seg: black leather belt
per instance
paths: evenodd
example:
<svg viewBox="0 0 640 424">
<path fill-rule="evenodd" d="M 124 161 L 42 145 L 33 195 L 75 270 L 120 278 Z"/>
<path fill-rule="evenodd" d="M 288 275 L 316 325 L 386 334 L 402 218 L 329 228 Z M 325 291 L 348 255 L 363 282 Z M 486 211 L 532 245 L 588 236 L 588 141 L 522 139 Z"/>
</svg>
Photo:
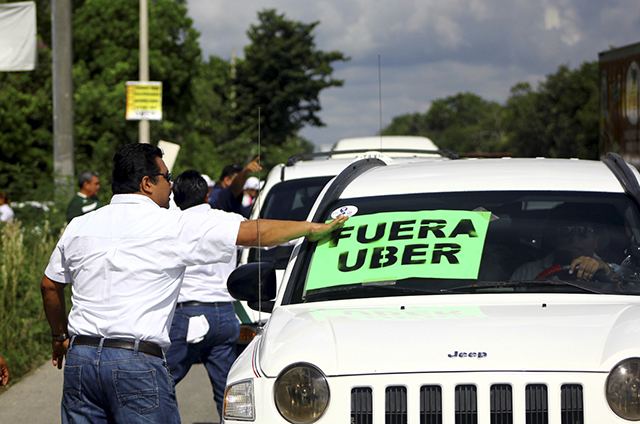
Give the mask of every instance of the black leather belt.
<svg viewBox="0 0 640 424">
<path fill-rule="evenodd" d="M 73 340 L 73 345 L 90 346 L 98 347 L 103 339 L 102 347 L 107 348 L 124 349 L 135 351 L 135 340 L 131 339 L 101 338 L 102 337 L 84 336 L 76 336 Z M 156 344 L 144 341 L 139 341 L 138 346 L 138 351 L 160 358 L 163 358 L 163 353 L 161 348 Z"/>
<path fill-rule="evenodd" d="M 178 308 L 179 307 L 184 307 L 203 306 L 225 306 L 232 305 L 232 302 L 210 302 L 186 301 L 188 302 L 183 302 L 177 303 Z"/>
</svg>

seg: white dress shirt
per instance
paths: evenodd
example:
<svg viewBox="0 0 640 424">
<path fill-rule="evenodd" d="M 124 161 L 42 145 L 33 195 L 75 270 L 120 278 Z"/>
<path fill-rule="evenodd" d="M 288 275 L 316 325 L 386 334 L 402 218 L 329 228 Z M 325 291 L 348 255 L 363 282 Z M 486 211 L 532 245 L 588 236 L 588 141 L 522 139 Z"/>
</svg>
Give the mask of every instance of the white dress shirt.
<svg viewBox="0 0 640 424">
<path fill-rule="evenodd" d="M 240 222 L 234 219 L 225 219 L 225 215 L 189 214 L 163 209 L 146 196 L 134 194 L 114 195 L 110 204 L 91 213 L 72 219 L 53 252 L 44 274 L 53 281 L 72 284 L 72 307 L 67 321 L 70 335 L 86 335 L 117 338 L 134 338 L 156 343 L 166 350 L 170 344 L 168 332 L 186 267 L 217 262 L 228 262 L 235 251 Z"/>
<path fill-rule="evenodd" d="M 235 299 L 229 295 L 226 283 L 228 275 L 236 268 L 237 258 L 236 250 L 234 251 L 231 260 L 226 263 L 222 262 L 203 265 L 188 266 L 184 275 L 183 282 L 179 295 L 178 302 L 196 301 L 201 302 L 231 302 Z M 186 219 L 190 219 L 191 215 L 200 215 L 204 214 L 214 217 L 222 216 L 240 222 L 246 220 L 243 216 L 233 213 L 229 213 L 211 208 L 207 202 L 187 209 L 183 212 L 186 216 Z"/>
</svg>

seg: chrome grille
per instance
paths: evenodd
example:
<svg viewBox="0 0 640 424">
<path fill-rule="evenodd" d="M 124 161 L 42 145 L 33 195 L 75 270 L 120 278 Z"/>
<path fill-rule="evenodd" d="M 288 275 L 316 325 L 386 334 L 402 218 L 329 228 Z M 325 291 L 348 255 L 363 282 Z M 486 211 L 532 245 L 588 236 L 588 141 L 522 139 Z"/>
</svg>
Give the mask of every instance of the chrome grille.
<svg viewBox="0 0 640 424">
<path fill-rule="evenodd" d="M 407 424 L 407 391 L 406 387 L 400 386 L 395 387 L 387 387 L 385 391 L 385 423 L 390 424 Z"/>
<path fill-rule="evenodd" d="M 490 424 L 513 424 L 512 389 L 510 385 L 504 384 L 491 385 L 490 396 Z"/>
<path fill-rule="evenodd" d="M 477 424 L 479 420 L 477 386 L 470 384 L 458 385 L 453 388 L 454 411 L 443 410 L 443 388 L 438 385 L 422 385 L 419 391 L 420 424 L 443 424 L 445 420 L 459 424 Z M 526 424 L 549 424 L 548 387 L 544 384 L 527 384 L 524 393 L 524 412 Z M 513 424 L 514 416 L 513 387 L 509 384 L 495 384 L 490 387 L 489 408 L 490 424 Z M 583 389 L 580 384 L 565 384 L 561 386 L 560 412 L 560 424 L 584 424 Z M 390 386 L 385 388 L 384 395 L 385 424 L 406 424 L 408 420 L 408 398 L 411 394 L 405 386 Z M 351 424 L 373 424 L 374 402 L 372 387 L 356 387 L 351 390 Z"/>
<path fill-rule="evenodd" d="M 477 416 L 477 396 L 476 387 L 472 385 L 460 385 L 455 387 L 455 424 L 477 424 L 478 419 Z"/>
<path fill-rule="evenodd" d="M 422 386 L 420 390 L 420 424 L 442 424 L 442 390 L 440 386 Z"/>
<path fill-rule="evenodd" d="M 526 387 L 526 424 L 548 424 L 547 386 L 540 384 L 531 384 Z"/>
<path fill-rule="evenodd" d="M 373 424 L 372 396 L 372 389 L 367 387 L 362 388 L 354 388 L 351 392 L 351 424 Z"/>
<path fill-rule="evenodd" d="M 570 385 L 566 384 L 561 387 L 561 409 L 562 423 L 579 424 L 584 424 L 583 407 L 582 385 L 574 384 Z"/>
</svg>

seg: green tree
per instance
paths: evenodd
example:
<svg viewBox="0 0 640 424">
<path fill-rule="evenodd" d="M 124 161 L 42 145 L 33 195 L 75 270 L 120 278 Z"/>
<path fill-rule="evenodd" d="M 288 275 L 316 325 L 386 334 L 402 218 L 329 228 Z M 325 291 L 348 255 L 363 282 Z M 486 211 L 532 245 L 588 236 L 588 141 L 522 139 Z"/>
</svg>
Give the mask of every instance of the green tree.
<svg viewBox="0 0 640 424">
<path fill-rule="evenodd" d="M 498 103 L 487 101 L 476 95 L 466 92 L 435 100 L 425 114 L 416 114 L 402 115 L 393 119 L 392 123 L 381 132 L 386 135 L 419 135 L 431 138 L 440 148 L 453 150 L 459 153 L 489 153 L 501 151 L 504 147 L 503 108 Z"/>
<path fill-rule="evenodd" d="M 599 132 L 598 109 L 599 103 L 598 78 L 598 62 L 584 62 L 577 70 L 570 70 L 567 64 L 560 66 L 555 74 L 547 75 L 546 80 L 540 84 L 538 90 L 534 92 L 528 84 L 524 83 L 517 84 L 512 90 L 512 94 L 507 101 L 507 124 L 509 132 L 508 139 L 514 153 L 523 156 L 573 157 L 588 159 L 599 159 L 598 144 Z"/>
<path fill-rule="evenodd" d="M 432 132 L 429 127 L 424 114 L 417 112 L 416 113 L 400 115 L 392 118 L 392 122 L 382 130 L 382 135 L 405 135 L 426 136 L 431 138 Z"/>
<path fill-rule="evenodd" d="M 342 52 L 336 51 L 325 52 L 316 48 L 313 32 L 319 22 L 307 24 L 286 19 L 284 14 L 277 14 L 274 9 L 258 12 L 259 24 L 251 26 L 247 34 L 251 42 L 245 49 L 245 58 L 238 61 L 235 81 L 237 105 L 234 115 L 236 139 L 234 143 L 247 153 L 256 142 L 259 127 L 263 156 L 280 156 L 284 150 L 309 146 L 307 141 L 297 138 L 298 131 L 306 125 L 319 126 L 325 125 L 317 114 L 321 110 L 319 95 L 323 89 L 343 86 L 343 81 L 331 77 L 333 71 L 332 62 L 349 60 Z M 258 112 L 259 108 L 261 120 L 258 127 Z"/>
<path fill-rule="evenodd" d="M 73 20 L 74 32 L 74 105 L 76 166 L 78 170 L 89 168 L 96 169 L 108 180 L 114 153 L 121 145 L 138 141 L 138 121 L 125 121 L 126 82 L 139 80 L 139 11 L 137 3 L 123 0 L 92 0 L 83 2 L 74 12 Z M 163 120 L 150 122 L 150 139 L 154 143 L 161 139 L 180 144 L 187 130 L 187 119 L 193 100 L 192 81 L 199 71 L 201 55 L 197 39 L 199 35 L 195 30 L 184 6 L 172 0 L 157 0 L 149 4 L 149 60 L 150 80 L 162 82 Z M 103 183 L 102 196 L 108 199 L 110 192 L 108 185 Z"/>
<path fill-rule="evenodd" d="M 234 162 L 234 158 L 224 146 L 232 137 L 230 125 L 231 119 L 231 68 L 230 63 L 215 56 L 210 56 L 208 62 L 204 62 L 199 68 L 199 72 L 192 81 L 192 93 L 193 101 L 190 113 L 187 116 L 186 130 L 183 136 L 176 141 L 182 145 L 174 169 L 176 175 L 187 169 L 196 169 L 208 175 L 215 180 L 223 167 L 230 163 Z"/>
<path fill-rule="evenodd" d="M 74 132 L 75 166 L 78 172 L 87 168 L 95 169 L 103 175 L 102 199 L 107 201 L 110 195 L 109 179 L 112 159 L 116 150 L 124 144 L 138 141 L 138 121 L 125 121 L 126 81 L 138 81 L 139 69 L 139 12 L 137 3 L 124 0 L 73 0 L 73 24 Z M 53 200 L 52 65 L 50 3 L 44 0 L 38 0 L 39 63 L 35 72 L 0 73 L 0 187 L 17 200 Z M 197 39 L 199 35 L 193 28 L 185 6 L 173 0 L 157 0 L 149 4 L 149 48 L 150 80 L 163 82 L 163 121 L 151 121 L 151 139 L 154 143 L 161 139 L 180 143 L 189 132 L 188 117 L 193 107 L 194 93 L 191 83 L 200 71 L 201 54 Z M 210 146 L 192 142 L 192 147 L 206 154 Z"/>
<path fill-rule="evenodd" d="M 53 121 L 52 116 L 52 56 L 50 48 L 50 11 L 48 14 L 48 2 L 36 0 L 38 40 L 38 62 L 35 70 L 26 72 L 0 72 L 0 191 L 6 191 L 13 200 L 36 199 L 51 196 L 53 189 L 51 175 L 53 171 L 52 142 Z"/>
</svg>

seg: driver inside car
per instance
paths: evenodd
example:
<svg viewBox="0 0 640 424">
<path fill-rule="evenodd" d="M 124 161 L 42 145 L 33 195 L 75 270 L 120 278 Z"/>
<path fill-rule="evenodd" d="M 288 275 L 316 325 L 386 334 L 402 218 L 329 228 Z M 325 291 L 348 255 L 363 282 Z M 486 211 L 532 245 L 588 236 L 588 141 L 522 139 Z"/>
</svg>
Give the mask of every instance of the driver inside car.
<svg viewBox="0 0 640 424">
<path fill-rule="evenodd" d="M 524 281 L 551 277 L 562 269 L 558 266 L 568 265 L 568 273 L 579 280 L 591 281 L 598 272 L 602 272 L 609 280 L 616 277 L 617 265 L 608 263 L 596 254 L 600 235 L 603 229 L 589 214 L 589 205 L 569 204 L 565 203 L 554 208 L 550 213 L 552 225 L 550 235 L 554 248 L 551 253 L 539 260 L 526 263 L 517 268 L 509 280 L 516 281 Z"/>
</svg>

